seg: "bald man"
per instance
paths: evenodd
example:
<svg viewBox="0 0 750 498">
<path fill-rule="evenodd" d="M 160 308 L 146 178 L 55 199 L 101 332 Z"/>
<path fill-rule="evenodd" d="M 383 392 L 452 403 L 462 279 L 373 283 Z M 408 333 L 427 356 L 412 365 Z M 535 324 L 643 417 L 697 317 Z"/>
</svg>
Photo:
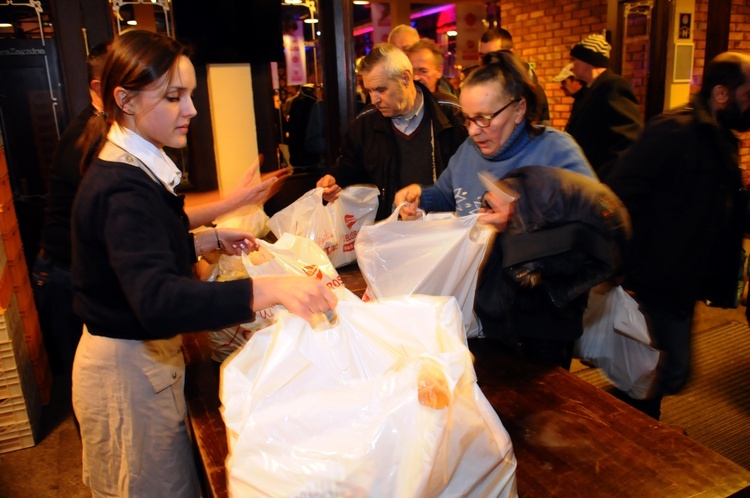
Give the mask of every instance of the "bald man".
<svg viewBox="0 0 750 498">
<path fill-rule="evenodd" d="M 420 35 L 416 29 L 409 25 L 401 24 L 393 28 L 389 34 L 387 42 L 393 45 L 404 51 L 407 47 L 416 43 L 420 40 Z"/>
</svg>

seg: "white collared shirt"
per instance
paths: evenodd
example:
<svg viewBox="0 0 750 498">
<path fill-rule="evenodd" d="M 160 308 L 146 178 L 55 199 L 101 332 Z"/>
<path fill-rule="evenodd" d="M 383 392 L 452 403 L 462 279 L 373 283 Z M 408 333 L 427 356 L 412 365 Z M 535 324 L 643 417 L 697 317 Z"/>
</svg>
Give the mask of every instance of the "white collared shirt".
<svg viewBox="0 0 750 498">
<path fill-rule="evenodd" d="M 107 138 L 112 143 L 126 152 L 136 157 L 168 190 L 174 194 L 176 186 L 180 183 L 182 175 L 179 169 L 163 150 L 158 148 L 137 134 L 130 130 L 121 126 L 115 122 L 110 129 Z"/>
<path fill-rule="evenodd" d="M 420 88 L 417 86 L 417 99 L 419 103 L 417 108 L 408 114 L 392 118 L 392 121 L 395 127 L 402 133 L 408 136 L 414 132 L 420 124 L 424 114 L 424 102 L 425 100 Z"/>
</svg>

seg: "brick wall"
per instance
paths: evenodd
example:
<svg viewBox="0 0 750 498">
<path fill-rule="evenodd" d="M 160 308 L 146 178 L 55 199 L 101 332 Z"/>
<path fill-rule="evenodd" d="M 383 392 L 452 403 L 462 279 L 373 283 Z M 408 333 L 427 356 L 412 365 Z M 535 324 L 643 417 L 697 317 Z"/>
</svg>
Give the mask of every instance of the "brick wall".
<svg viewBox="0 0 750 498">
<path fill-rule="evenodd" d="M 745 0 L 732 0 L 729 41 L 728 46 L 729 50 L 736 50 L 750 52 L 750 4 Z M 696 0 L 696 6 L 694 32 L 695 54 L 693 78 L 690 90 L 695 91 L 699 89 L 705 63 L 706 34 L 708 13 L 708 0 Z M 740 134 L 740 154 L 741 168 L 750 169 L 750 132 Z"/>
<path fill-rule="evenodd" d="M 730 21 L 729 49 L 750 53 L 750 3 L 746 0 L 733 0 L 732 5 Z M 741 135 L 740 154 L 742 167 L 746 169 L 750 169 L 750 131 Z"/>
<path fill-rule="evenodd" d="M 567 122 L 573 98 L 566 97 L 552 79 L 569 60 L 569 49 L 584 37 L 592 33 L 600 33 L 606 28 L 607 0 L 590 0 L 570 1 L 561 6 L 554 0 L 543 0 L 507 1 L 501 3 L 501 25 L 512 33 L 518 55 L 534 65 L 541 84 L 544 88 L 549 101 L 552 126 L 562 130 Z M 692 90 L 696 90 L 700 84 L 704 66 L 708 9 L 708 0 L 696 0 L 693 31 L 694 31 L 695 54 Z M 750 4 L 745 0 L 732 0 L 731 23 L 729 49 L 750 52 Z M 626 54 L 623 71 L 632 81 L 638 93 L 640 73 L 637 63 L 626 55 L 636 48 L 624 47 Z M 741 135 L 741 161 L 743 167 L 750 169 L 750 132 Z M 631 39 L 629 43 L 640 43 L 637 39 Z"/>
<path fill-rule="evenodd" d="M 607 0 L 583 0 L 560 5 L 554 0 L 526 0 L 524 1 L 502 1 L 501 6 L 501 14 L 502 26 L 513 34 L 516 54 L 533 64 L 540 82 L 544 87 L 549 101 L 552 124 L 555 128 L 563 129 L 567 121 L 572 103 L 572 98 L 565 97 L 558 83 L 551 80 L 569 60 L 569 50 L 576 43 L 589 34 L 603 31 L 606 26 Z"/>
</svg>

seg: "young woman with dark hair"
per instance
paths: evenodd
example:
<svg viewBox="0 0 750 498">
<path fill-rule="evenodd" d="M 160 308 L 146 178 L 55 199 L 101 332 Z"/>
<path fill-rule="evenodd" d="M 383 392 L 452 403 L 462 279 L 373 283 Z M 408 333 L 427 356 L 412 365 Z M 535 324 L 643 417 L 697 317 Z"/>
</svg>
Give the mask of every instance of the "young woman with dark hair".
<svg viewBox="0 0 750 498">
<path fill-rule="evenodd" d="M 305 319 L 336 306 L 336 297 L 319 281 L 303 277 L 262 278 L 216 283 L 192 279 L 192 266 L 198 257 L 213 250 L 235 255 L 258 246 L 252 235 L 238 230 L 205 230 L 192 236 L 182 198 L 173 192 L 181 175 L 162 147 L 185 147 L 189 122 L 196 113 L 191 97 L 196 85 L 195 71 L 184 46 L 169 37 L 138 30 L 121 34 L 112 45 L 102 76 L 103 113 L 93 125 L 86 146 L 91 158 L 73 207 L 73 262 L 74 309 L 86 325 L 73 366 L 73 404 L 80 426 L 83 449 L 83 478 L 94 496 L 199 497 L 200 491 L 185 423 L 186 409 L 183 391 L 185 370 L 180 333 L 219 328 L 252 320 L 255 311 L 278 303 Z"/>
</svg>

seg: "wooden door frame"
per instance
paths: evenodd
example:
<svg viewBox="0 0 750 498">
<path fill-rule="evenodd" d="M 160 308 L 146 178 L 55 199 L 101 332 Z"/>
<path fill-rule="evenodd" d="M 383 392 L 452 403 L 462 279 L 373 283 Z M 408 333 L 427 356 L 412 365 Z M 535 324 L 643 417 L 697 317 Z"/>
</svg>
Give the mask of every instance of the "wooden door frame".
<svg viewBox="0 0 750 498">
<path fill-rule="evenodd" d="M 665 99 L 667 55 L 669 36 L 670 0 L 653 0 L 653 7 L 649 40 L 648 81 L 646 87 L 645 120 L 663 112 Z M 612 43 L 613 47 L 612 52 L 613 71 L 620 75 L 622 71 L 622 35 L 625 29 L 624 22 L 624 5 L 635 0 L 619 0 L 617 11 L 617 35 L 613 37 Z"/>
</svg>

